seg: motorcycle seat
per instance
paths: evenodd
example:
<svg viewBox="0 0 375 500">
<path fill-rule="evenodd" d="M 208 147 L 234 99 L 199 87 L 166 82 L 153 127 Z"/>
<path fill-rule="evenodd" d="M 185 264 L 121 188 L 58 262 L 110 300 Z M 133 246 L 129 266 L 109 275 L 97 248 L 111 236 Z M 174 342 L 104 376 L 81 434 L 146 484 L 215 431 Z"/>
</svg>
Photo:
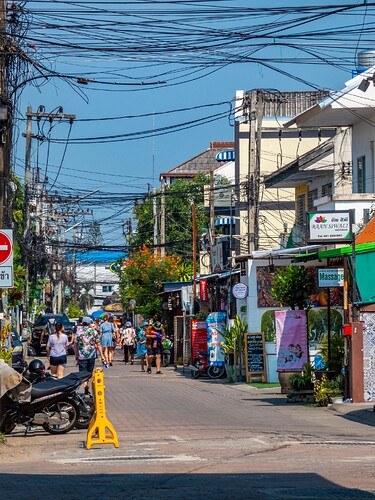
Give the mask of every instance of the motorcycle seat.
<svg viewBox="0 0 375 500">
<path fill-rule="evenodd" d="M 62 379 L 58 380 L 52 379 L 44 382 L 40 382 L 32 385 L 31 396 L 31 400 L 36 399 L 41 397 L 50 395 L 56 392 L 63 391 L 71 386 L 72 390 L 77 384 L 77 382 L 71 379 L 65 380 Z"/>
</svg>

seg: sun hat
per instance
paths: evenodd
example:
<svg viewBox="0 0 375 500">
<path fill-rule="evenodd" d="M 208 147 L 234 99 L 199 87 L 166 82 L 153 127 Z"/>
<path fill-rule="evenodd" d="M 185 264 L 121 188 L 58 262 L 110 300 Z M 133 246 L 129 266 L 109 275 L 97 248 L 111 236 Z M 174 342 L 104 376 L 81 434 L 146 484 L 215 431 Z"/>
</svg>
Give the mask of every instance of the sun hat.
<svg viewBox="0 0 375 500">
<path fill-rule="evenodd" d="M 84 316 L 82 319 L 82 322 L 84 326 L 85 324 L 88 325 L 92 323 L 92 318 L 88 316 Z"/>
<path fill-rule="evenodd" d="M 143 324 L 143 326 L 149 326 L 149 322 L 148 321 L 144 321 Z"/>
<path fill-rule="evenodd" d="M 159 321 L 157 321 L 153 323 L 153 326 L 154 330 L 159 331 L 161 331 L 163 327 L 162 326 L 161 322 Z"/>
</svg>

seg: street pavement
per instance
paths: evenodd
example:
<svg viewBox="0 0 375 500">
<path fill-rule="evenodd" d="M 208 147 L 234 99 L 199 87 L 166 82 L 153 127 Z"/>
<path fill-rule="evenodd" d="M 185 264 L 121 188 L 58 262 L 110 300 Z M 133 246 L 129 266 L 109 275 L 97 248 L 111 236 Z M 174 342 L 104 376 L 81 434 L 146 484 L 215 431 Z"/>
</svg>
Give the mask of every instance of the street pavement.
<svg viewBox="0 0 375 500">
<path fill-rule="evenodd" d="M 2 498 L 12 499 L 57 498 L 71 499 L 94 498 L 167 499 L 214 498 L 231 499 L 235 495 L 248 499 L 318 499 L 375 498 L 375 439 L 374 434 L 375 416 L 370 405 L 342 405 L 329 408 L 318 408 L 288 403 L 278 389 L 257 389 L 245 384 L 230 385 L 225 382 L 191 378 L 189 370 L 164 369 L 162 375 L 142 373 L 138 364 L 124 366 L 118 352 L 114 366 L 104 370 L 107 415 L 117 431 L 120 444 L 118 450 L 111 445 L 94 446 L 91 450 L 85 449 L 86 431 L 76 430 L 61 436 L 52 436 L 38 429 L 25 436 L 24 427 L 18 427 L 5 444 L 0 446 Z M 68 371 L 75 371 L 73 356 L 69 358 Z"/>
</svg>

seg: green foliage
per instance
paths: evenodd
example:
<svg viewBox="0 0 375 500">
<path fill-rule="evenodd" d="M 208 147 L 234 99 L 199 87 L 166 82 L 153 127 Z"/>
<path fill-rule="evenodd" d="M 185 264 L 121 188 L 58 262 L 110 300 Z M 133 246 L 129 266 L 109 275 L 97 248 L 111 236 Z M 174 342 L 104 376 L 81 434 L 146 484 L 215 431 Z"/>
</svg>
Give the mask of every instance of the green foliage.
<svg viewBox="0 0 375 500">
<path fill-rule="evenodd" d="M 248 330 L 248 325 L 246 321 L 241 319 L 237 314 L 231 327 L 226 326 L 223 334 L 222 335 L 224 340 L 223 344 L 223 348 L 226 353 L 234 353 L 235 349 L 236 351 L 237 360 L 235 360 L 235 364 L 241 364 L 241 360 L 244 354 L 244 342 L 245 334 Z"/>
<path fill-rule="evenodd" d="M 312 377 L 313 371 L 312 367 L 309 362 L 303 365 L 303 373 L 296 373 L 290 376 L 288 379 L 289 382 L 295 390 L 303 390 L 312 389 Z"/>
<path fill-rule="evenodd" d="M 6 364 L 7 362 L 11 360 L 12 356 L 13 349 L 10 349 L 6 351 L 4 348 L 0 348 L 0 359 L 3 359 Z"/>
<path fill-rule="evenodd" d="M 190 180 L 177 179 L 171 185 L 166 187 L 165 204 L 166 236 L 166 244 L 173 244 L 173 254 L 181 257 L 186 265 L 192 262 L 192 202 L 196 203 L 196 216 L 197 234 L 198 236 L 206 230 L 208 226 L 208 217 L 205 213 L 204 206 L 204 185 L 208 183 L 208 177 L 202 174 L 198 174 L 194 179 Z M 135 206 L 134 213 L 137 223 L 137 230 L 131 242 L 133 246 L 151 245 L 153 242 L 153 229 L 154 225 L 153 208 L 154 197 L 151 195 Z M 157 213 L 160 213 L 161 207 L 160 191 L 158 191 L 156 199 L 157 209 Z"/>
<path fill-rule="evenodd" d="M 5 444 L 7 443 L 7 439 L 5 435 L 2 433 L 0 433 L 0 444 Z"/>
<path fill-rule="evenodd" d="M 314 293 L 316 286 L 312 277 L 308 273 L 306 269 L 302 266 L 289 265 L 283 268 L 277 268 L 275 274 L 274 283 L 271 289 L 271 293 L 274 299 L 284 307 L 289 307 L 292 309 L 305 309 L 307 306 L 309 296 Z"/>
<path fill-rule="evenodd" d="M 344 353 L 345 355 L 344 346 L 344 340 L 343 336 L 341 332 L 336 332 L 331 335 L 331 360 L 329 365 L 329 369 L 335 371 L 335 373 L 340 374 L 344 363 Z M 328 335 L 326 335 L 321 342 L 320 352 L 322 356 L 323 361 L 328 365 Z"/>
<path fill-rule="evenodd" d="M 332 397 L 338 397 L 343 395 L 344 387 L 344 378 L 341 374 L 331 381 L 329 381 L 326 375 L 323 375 L 321 380 L 315 382 L 314 387 L 314 395 L 316 403 L 320 406 L 326 406 L 332 402 Z"/>
<path fill-rule="evenodd" d="M 68 305 L 67 312 L 67 314 L 69 318 L 76 318 L 81 316 L 82 315 L 82 311 L 77 301 L 71 300 Z"/>
<path fill-rule="evenodd" d="M 79 300 L 78 303 L 80 308 L 85 312 L 93 306 L 94 302 L 94 298 L 90 291 L 93 287 L 93 283 L 88 282 L 83 285 L 82 286 L 84 292 L 80 294 Z"/>
<path fill-rule="evenodd" d="M 161 316 L 162 310 L 162 299 L 160 295 L 163 289 L 162 282 L 173 281 L 179 281 L 181 274 L 181 260 L 174 256 L 167 255 L 162 258 L 159 254 L 155 256 L 153 251 L 145 247 L 142 247 L 127 258 L 124 263 L 120 281 L 120 292 L 122 301 L 124 308 L 128 308 L 129 300 L 134 299 L 137 305 L 137 312 L 141 314 L 146 318 L 152 317 L 156 314 Z"/>
<path fill-rule="evenodd" d="M 262 316 L 261 321 L 261 331 L 264 333 L 266 342 L 274 342 L 276 337 L 275 310 L 270 310 L 265 312 Z"/>
<path fill-rule="evenodd" d="M 13 208 L 12 215 L 16 233 L 16 239 L 21 238 L 23 230 L 24 210 L 24 188 L 19 178 L 12 173 L 11 176 L 11 181 L 15 184 L 16 188 L 14 194 L 12 208 Z"/>
</svg>

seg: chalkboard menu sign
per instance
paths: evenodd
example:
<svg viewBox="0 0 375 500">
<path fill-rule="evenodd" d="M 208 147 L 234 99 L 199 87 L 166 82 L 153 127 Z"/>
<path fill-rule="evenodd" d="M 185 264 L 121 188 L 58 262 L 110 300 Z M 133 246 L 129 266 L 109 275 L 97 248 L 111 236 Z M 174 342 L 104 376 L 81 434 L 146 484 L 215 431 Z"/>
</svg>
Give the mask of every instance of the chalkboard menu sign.
<svg viewBox="0 0 375 500">
<path fill-rule="evenodd" d="M 264 337 L 264 333 L 249 333 L 245 335 L 245 344 L 246 366 L 246 376 L 247 382 L 251 382 L 253 378 L 261 378 L 262 382 L 266 382 L 266 359 Z"/>
</svg>

